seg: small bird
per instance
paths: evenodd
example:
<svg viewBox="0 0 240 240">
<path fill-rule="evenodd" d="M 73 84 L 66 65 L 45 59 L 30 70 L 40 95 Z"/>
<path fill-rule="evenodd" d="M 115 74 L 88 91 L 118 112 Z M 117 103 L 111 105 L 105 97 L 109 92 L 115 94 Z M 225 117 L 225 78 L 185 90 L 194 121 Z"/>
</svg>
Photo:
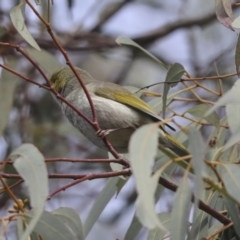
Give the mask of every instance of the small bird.
<svg viewBox="0 0 240 240">
<path fill-rule="evenodd" d="M 149 105 L 126 89 L 119 85 L 112 83 L 95 80 L 89 73 L 79 68 L 74 67 L 87 89 L 91 97 L 96 113 L 98 122 L 101 130 L 107 134 L 104 135 L 118 153 L 127 153 L 129 140 L 134 131 L 141 126 L 145 124 L 162 121 L 162 120 L 152 109 Z M 90 105 L 85 93 L 73 72 L 69 66 L 65 66 L 54 72 L 50 78 L 50 82 L 53 88 L 63 97 L 76 107 L 90 119 L 93 119 Z M 93 143 L 100 148 L 107 150 L 106 146 L 93 127 L 77 114 L 73 109 L 59 99 L 63 112 L 74 127 L 75 127 Z M 163 147 L 172 150 L 176 155 L 181 156 L 189 155 L 189 151 L 179 142 L 166 132 L 164 128 L 160 126 L 159 144 Z M 173 130 L 175 129 L 168 124 L 164 124 L 168 127 Z"/>
</svg>

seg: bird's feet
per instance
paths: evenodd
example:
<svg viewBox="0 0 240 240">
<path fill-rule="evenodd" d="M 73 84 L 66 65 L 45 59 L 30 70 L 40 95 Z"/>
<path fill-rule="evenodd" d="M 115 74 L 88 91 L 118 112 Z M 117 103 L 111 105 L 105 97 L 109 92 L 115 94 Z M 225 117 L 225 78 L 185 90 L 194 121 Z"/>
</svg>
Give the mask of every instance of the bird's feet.
<svg viewBox="0 0 240 240">
<path fill-rule="evenodd" d="M 96 134 L 99 138 L 103 139 L 105 137 L 110 133 L 114 131 L 115 131 L 115 129 L 111 129 L 103 130 L 101 129 L 97 131 Z"/>
</svg>

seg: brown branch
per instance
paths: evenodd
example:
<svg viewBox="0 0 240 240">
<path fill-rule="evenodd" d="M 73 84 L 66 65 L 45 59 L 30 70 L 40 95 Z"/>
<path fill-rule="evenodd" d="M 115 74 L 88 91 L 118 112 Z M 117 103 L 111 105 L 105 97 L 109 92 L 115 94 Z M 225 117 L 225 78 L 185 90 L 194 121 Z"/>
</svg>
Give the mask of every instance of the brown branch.
<svg viewBox="0 0 240 240">
<path fill-rule="evenodd" d="M 25 180 L 22 179 L 20 180 L 9 186 L 8 185 L 9 189 L 15 188 L 14 187 L 19 185 L 20 184 Z M 0 189 L 0 194 L 4 193 L 5 192 L 5 188 L 1 190 Z"/>
<path fill-rule="evenodd" d="M 63 162 L 80 163 L 114 163 L 123 164 L 118 161 L 120 160 L 112 159 L 81 159 L 65 158 L 47 158 L 46 157 L 45 162 Z"/>
<path fill-rule="evenodd" d="M 192 194 L 192 202 L 196 201 L 194 200 L 198 201 L 198 205 L 199 209 L 200 209 L 207 213 L 225 225 L 227 225 L 231 223 L 231 220 L 224 216 L 214 209 L 210 207 L 210 206 L 206 204 L 202 201 L 194 198 L 196 197 Z M 161 177 L 159 179 L 159 183 L 163 186 L 172 191 L 176 192 L 178 188 L 178 186 Z"/>
<path fill-rule="evenodd" d="M 48 200 L 49 199 L 53 196 L 61 191 L 65 190 L 70 187 L 82 182 L 86 180 L 90 180 L 102 178 L 107 178 L 117 176 L 127 176 L 131 175 L 131 171 L 128 167 L 128 169 L 124 169 L 120 171 L 116 171 L 101 173 L 81 174 L 83 175 L 77 174 L 49 174 L 48 177 L 53 179 L 57 178 L 74 179 L 78 179 L 58 189 L 51 194 L 49 195 Z M 231 220 L 230 220 L 226 217 L 218 212 L 214 209 L 209 206 L 202 201 L 198 199 L 198 205 L 199 209 L 200 209 L 207 213 L 225 225 L 231 224 Z M 178 186 L 169 181 L 162 177 L 160 177 L 159 180 L 159 184 L 160 184 L 166 188 L 174 192 L 176 192 L 178 188 Z M 1 178 L 21 179 L 21 176 L 18 174 L 13 174 L 1 173 Z M 196 201 L 195 200 L 195 198 L 193 194 L 192 196 L 192 202 Z"/>
<path fill-rule="evenodd" d="M 67 184 L 60 188 L 56 190 L 48 196 L 47 200 L 49 200 L 55 195 L 61 191 L 63 191 L 70 187 L 87 180 L 92 180 L 98 178 L 106 178 L 118 176 L 127 176 L 131 175 L 131 171 L 132 170 L 128 169 L 130 168 L 119 171 L 115 171 L 103 173 L 89 174 L 88 174 L 81 178 L 72 182 L 69 184 Z"/>
</svg>

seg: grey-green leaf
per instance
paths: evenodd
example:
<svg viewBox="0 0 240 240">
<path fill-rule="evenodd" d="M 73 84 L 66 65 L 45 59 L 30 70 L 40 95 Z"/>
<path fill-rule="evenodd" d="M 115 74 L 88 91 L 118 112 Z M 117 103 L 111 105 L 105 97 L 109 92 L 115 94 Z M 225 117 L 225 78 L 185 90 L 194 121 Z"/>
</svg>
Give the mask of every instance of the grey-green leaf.
<svg viewBox="0 0 240 240">
<path fill-rule="evenodd" d="M 207 115 L 209 116 L 204 116 L 204 115 L 211 107 L 209 105 L 205 104 L 198 104 L 200 105 L 196 105 L 188 110 L 186 111 L 188 112 L 194 116 L 205 119 L 208 123 L 213 124 L 217 129 L 219 126 L 219 120 L 218 116 L 214 110 L 211 114 Z"/>
<path fill-rule="evenodd" d="M 116 185 L 118 181 L 119 177 L 113 177 L 115 178 L 111 178 L 108 180 L 106 185 L 97 198 L 94 203 L 93 206 L 90 211 L 87 218 L 84 223 L 84 227 L 83 228 L 85 232 L 85 236 L 87 236 L 90 231 L 102 212 L 115 193 L 116 193 L 117 189 Z"/>
<path fill-rule="evenodd" d="M 141 127 L 135 131 L 130 140 L 129 149 L 129 159 L 131 163 L 132 169 L 136 184 L 136 188 L 138 193 L 138 197 L 136 203 L 136 214 L 143 225 L 149 228 L 154 228 L 156 227 L 163 228 L 155 212 L 155 200 L 154 198 L 156 187 L 158 183 L 158 179 L 151 176 L 152 168 L 156 154 L 158 146 L 158 124 L 148 124 Z M 139 143 L 139 138 L 141 140 Z"/>
<path fill-rule="evenodd" d="M 147 240 L 158 240 L 163 239 L 163 238 L 166 234 L 166 232 L 161 230 L 162 229 L 156 228 L 155 229 L 149 230 Z M 158 214 L 159 219 L 162 223 L 166 229 L 168 229 L 170 224 L 170 213 L 166 212 L 163 212 Z"/>
<path fill-rule="evenodd" d="M 53 211 L 52 210 L 52 214 L 57 217 L 57 218 L 71 229 L 76 238 L 76 239 L 81 240 L 85 239 L 84 234 L 84 232 L 81 220 L 77 212 L 75 212 L 72 208 L 66 207 L 61 207 L 57 209 Z"/>
<path fill-rule="evenodd" d="M 44 210 L 45 202 L 48 195 L 48 175 L 43 155 L 39 151 L 34 145 L 30 144 L 23 144 L 12 152 L 9 157 L 9 158 L 13 160 L 14 164 L 13 165 L 24 180 L 28 188 L 29 193 L 30 197 L 30 202 L 31 206 L 34 210 L 34 214 L 30 223 L 21 237 L 21 240 L 25 240 L 30 235 L 41 216 L 41 215 Z"/>
<path fill-rule="evenodd" d="M 171 215 L 170 232 L 171 236 L 171 240 L 183 240 L 185 239 L 188 227 L 188 222 L 191 204 L 191 196 L 190 185 L 187 178 L 184 177 L 178 189 L 174 198 L 173 207 Z"/>
<path fill-rule="evenodd" d="M 240 129 L 240 120 L 239 122 L 240 116 L 240 104 L 238 103 L 230 103 L 226 105 L 226 112 L 228 120 L 228 123 L 232 134 L 233 134 Z"/>
<path fill-rule="evenodd" d="M 31 58 L 33 58 L 40 66 L 42 68 L 49 74 L 51 74 L 55 71 L 62 67 L 62 66 L 56 58 L 50 53 L 44 50 L 38 51 L 33 48 L 29 47 L 28 47 L 24 49 L 28 54 Z"/>
<path fill-rule="evenodd" d="M 141 50 L 150 57 L 161 65 L 166 69 L 168 69 L 168 66 L 158 59 L 153 55 L 149 52 L 143 48 L 135 42 L 127 37 L 123 36 L 119 36 L 118 38 L 117 36 L 116 42 L 120 45 L 128 45 L 136 47 L 140 49 Z"/>
<path fill-rule="evenodd" d="M 234 19 L 234 15 L 233 14 L 231 0 L 222 0 L 223 6 L 225 11 L 229 18 L 233 21 Z"/>
<path fill-rule="evenodd" d="M 3 68 L 0 83 L 0 111 L 1 115 L 0 116 L 0 136 L 2 136 L 5 128 L 8 122 L 9 116 L 11 109 L 14 97 L 14 93 L 18 82 L 18 77 L 15 75 L 4 69 Z M 16 61 L 13 61 L 15 60 L 9 58 L 6 62 L 9 63 L 4 65 L 8 66 L 12 69 L 14 69 L 16 65 Z"/>
<path fill-rule="evenodd" d="M 221 175 L 223 181 L 227 191 L 234 199 L 236 199 L 239 204 L 240 202 L 240 193 L 239 195 L 240 189 L 240 181 L 239 183 L 240 176 L 240 168 L 238 164 L 225 164 L 221 167 L 225 170 Z"/>
<path fill-rule="evenodd" d="M 240 89 L 240 79 L 238 79 L 234 84 L 230 90 L 228 91 L 220 98 L 218 100 L 213 107 L 210 108 L 205 114 L 205 116 L 207 116 L 211 114 L 213 112 L 219 107 L 226 104 L 233 103 L 238 103 L 239 105 L 240 101 L 239 95 Z"/>
<path fill-rule="evenodd" d="M 52 214 L 46 211 L 44 211 L 41 216 L 41 217 L 36 224 L 35 229 L 34 227 L 34 232 L 36 232 L 45 240 L 49 239 L 66 240 L 70 240 L 68 239 L 75 240 L 79 240 L 72 232 L 69 228 L 62 223 L 59 219 Z M 32 211 L 26 213 L 25 212 L 23 216 L 27 221 L 27 222 L 31 224 L 35 215 L 34 211 L 32 209 Z"/>
<path fill-rule="evenodd" d="M 224 202 L 227 208 L 229 216 L 230 216 L 232 221 L 233 221 L 234 225 L 233 224 L 236 233 L 239 238 L 240 236 L 240 231 L 239 224 L 240 220 L 239 215 L 239 211 L 236 203 L 234 202 L 230 199 L 225 196 L 223 196 Z"/>
<path fill-rule="evenodd" d="M 24 2 L 23 2 L 18 5 L 14 7 L 10 10 L 10 17 L 12 22 L 14 26 L 18 32 L 31 46 L 40 51 L 42 50 L 40 48 L 34 39 L 29 32 L 25 24 L 24 18 L 22 14 L 22 9 L 20 9 L 24 6 Z"/>
<path fill-rule="evenodd" d="M 189 136 L 189 142 L 188 149 L 192 156 L 191 160 L 192 158 L 193 167 L 195 174 L 196 178 L 195 187 L 195 195 L 196 199 L 199 199 L 204 200 L 203 198 L 204 188 L 204 184 L 202 178 L 207 175 L 206 173 L 204 161 L 205 152 L 205 148 L 202 137 L 200 133 L 197 129 L 193 128 L 189 128 L 188 130 Z"/>
<path fill-rule="evenodd" d="M 217 18 L 219 21 L 221 23 L 228 28 L 234 31 L 232 27 L 231 26 L 231 20 L 226 12 L 222 1 L 224 0 L 215 0 L 215 9 Z"/>
<path fill-rule="evenodd" d="M 124 238 L 124 240 L 131 240 L 135 239 L 142 228 L 142 225 L 139 220 L 135 213 L 134 215 L 131 223 Z"/>
<path fill-rule="evenodd" d="M 165 114 L 166 108 L 167 97 L 170 87 L 174 87 L 175 86 L 179 83 L 181 78 L 185 71 L 184 67 L 180 64 L 178 63 L 176 63 L 172 65 L 168 71 L 167 74 L 164 85 L 163 95 L 163 99 L 162 114 L 163 118 L 165 118 Z"/>
<path fill-rule="evenodd" d="M 237 43 L 235 53 L 235 62 L 236 70 L 239 77 L 240 75 L 240 35 L 238 35 Z"/>
<path fill-rule="evenodd" d="M 232 23 L 232 27 L 238 29 L 240 29 L 240 16 L 238 16 Z"/>
</svg>

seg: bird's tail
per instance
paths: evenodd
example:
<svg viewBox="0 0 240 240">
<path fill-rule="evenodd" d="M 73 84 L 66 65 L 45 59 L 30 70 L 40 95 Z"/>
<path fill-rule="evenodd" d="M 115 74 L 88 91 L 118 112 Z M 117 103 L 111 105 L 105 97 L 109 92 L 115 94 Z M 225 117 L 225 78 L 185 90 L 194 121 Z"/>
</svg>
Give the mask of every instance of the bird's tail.
<svg viewBox="0 0 240 240">
<path fill-rule="evenodd" d="M 159 131 L 161 131 L 159 139 L 160 149 L 162 148 L 160 147 L 165 147 L 170 149 L 172 151 L 178 156 L 181 157 L 185 156 L 190 155 L 190 153 L 187 148 L 173 137 L 167 133 L 162 130 Z"/>
</svg>

